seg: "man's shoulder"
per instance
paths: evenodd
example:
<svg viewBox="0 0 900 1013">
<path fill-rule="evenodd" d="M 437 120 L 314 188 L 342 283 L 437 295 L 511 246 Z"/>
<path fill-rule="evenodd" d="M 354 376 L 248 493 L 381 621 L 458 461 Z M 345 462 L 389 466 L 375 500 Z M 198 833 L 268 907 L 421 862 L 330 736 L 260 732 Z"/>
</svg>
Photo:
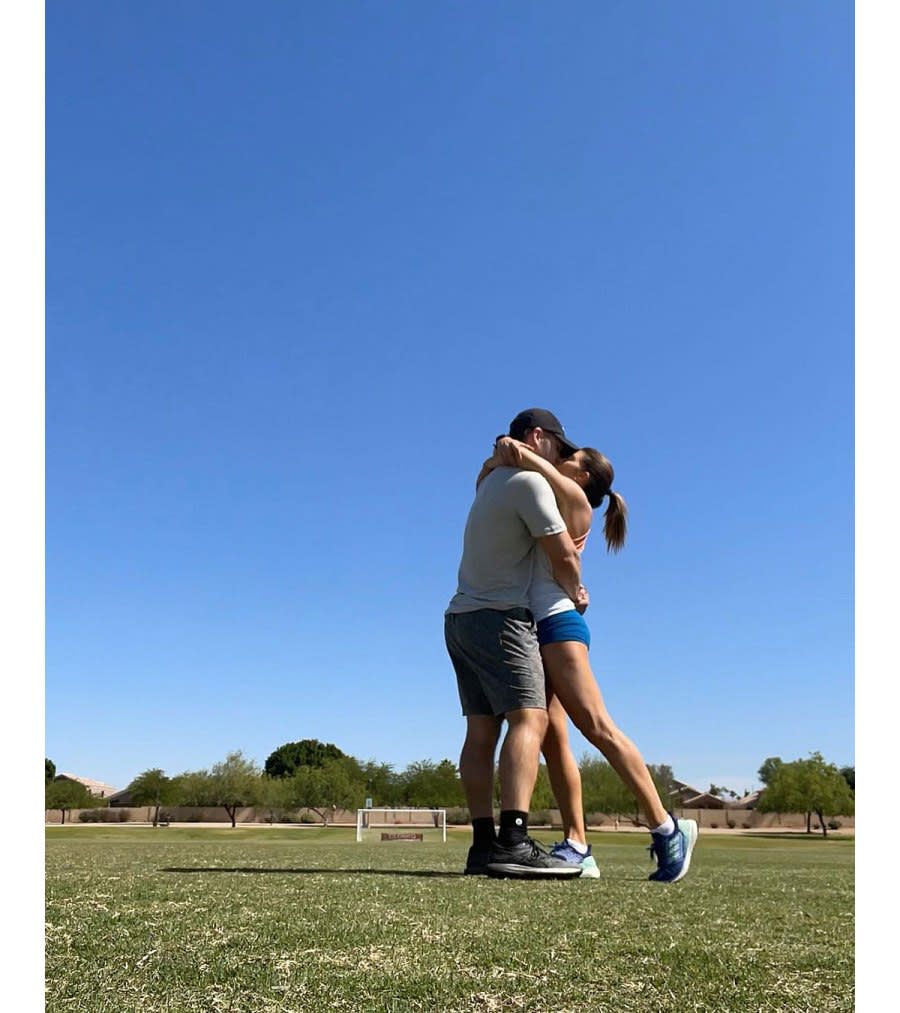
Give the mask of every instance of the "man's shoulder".
<svg viewBox="0 0 900 1013">
<path fill-rule="evenodd" d="M 543 476 L 527 470 L 509 467 L 499 467 L 492 470 L 482 484 L 485 494 L 494 498 L 506 498 L 513 502 L 530 501 L 553 495 L 551 487 Z"/>
<path fill-rule="evenodd" d="M 485 478 L 482 485 L 489 482 L 496 487 L 504 486 L 540 488 L 543 484 L 549 486 L 544 477 L 535 472 L 508 466 L 500 466 L 493 469 Z"/>
<path fill-rule="evenodd" d="M 522 488 L 539 492 L 550 489 L 549 482 L 541 475 L 535 472 L 523 469 L 509 469 L 512 473 L 509 479 L 510 484 Z"/>
</svg>

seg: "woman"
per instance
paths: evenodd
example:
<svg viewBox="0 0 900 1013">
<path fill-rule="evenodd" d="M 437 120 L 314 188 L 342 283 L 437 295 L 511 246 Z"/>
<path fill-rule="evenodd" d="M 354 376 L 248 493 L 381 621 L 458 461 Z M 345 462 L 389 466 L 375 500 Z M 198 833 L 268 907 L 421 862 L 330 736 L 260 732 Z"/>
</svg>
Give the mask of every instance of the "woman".
<svg viewBox="0 0 900 1013">
<path fill-rule="evenodd" d="M 543 744 L 551 785 L 559 805 L 566 839 L 555 846 L 552 853 L 582 865 L 582 876 L 595 878 L 599 873 L 586 840 L 579 771 L 568 741 L 567 714 L 584 737 L 598 748 L 635 797 L 651 828 L 652 850 L 658 869 L 648 878 L 671 883 L 686 875 L 698 829 L 694 820 L 677 820 L 666 810 L 637 747 L 615 724 L 607 711 L 589 662 L 590 633 L 582 614 L 589 604 L 586 591 L 576 604 L 556 585 L 544 553 L 539 552 L 530 594 L 530 606 L 535 619 L 548 688 L 549 728 Z M 627 507 L 622 497 L 611 489 L 614 475 L 610 461 L 593 448 L 582 448 L 555 466 L 509 436 L 498 438 L 493 455 L 485 464 L 479 478 L 496 466 L 513 466 L 535 471 L 547 479 L 577 550 L 582 551 L 591 527 L 593 509 L 609 498 L 604 520 L 604 536 L 608 551 L 618 552 L 624 544 L 627 526 Z"/>
</svg>

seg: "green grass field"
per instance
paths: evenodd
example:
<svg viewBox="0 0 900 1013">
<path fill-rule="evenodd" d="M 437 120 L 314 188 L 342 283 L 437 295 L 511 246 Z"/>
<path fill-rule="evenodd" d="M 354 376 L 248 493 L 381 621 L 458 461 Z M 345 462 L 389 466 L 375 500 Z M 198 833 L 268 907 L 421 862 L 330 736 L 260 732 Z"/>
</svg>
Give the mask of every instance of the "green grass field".
<svg viewBox="0 0 900 1013">
<path fill-rule="evenodd" d="M 251 1013 L 282 1011 L 641 1011 L 849 1011 L 853 1009 L 853 838 L 701 836 L 689 877 L 674 885 L 649 883 L 650 863 L 643 834 L 593 834 L 601 880 L 564 882 L 503 881 L 461 876 L 469 834 L 451 831 L 449 843 L 355 844 L 353 830 L 97 827 L 47 829 L 47 1011 Z"/>
</svg>

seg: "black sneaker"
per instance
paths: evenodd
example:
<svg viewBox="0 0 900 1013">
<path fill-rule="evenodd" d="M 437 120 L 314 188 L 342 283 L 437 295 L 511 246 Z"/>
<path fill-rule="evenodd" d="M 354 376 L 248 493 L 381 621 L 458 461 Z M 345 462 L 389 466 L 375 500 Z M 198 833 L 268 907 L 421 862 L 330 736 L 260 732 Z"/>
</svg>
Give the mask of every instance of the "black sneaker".
<svg viewBox="0 0 900 1013">
<path fill-rule="evenodd" d="M 464 875 L 487 875 L 487 865 L 491 857 L 491 849 L 477 849 L 473 846 L 469 849 Z"/>
<path fill-rule="evenodd" d="M 496 843 L 493 848 L 486 869 L 487 875 L 494 878 L 557 879 L 567 879 L 580 877 L 582 871 L 581 867 L 553 856 L 532 838 L 526 837 L 522 843 L 508 847 Z"/>
</svg>

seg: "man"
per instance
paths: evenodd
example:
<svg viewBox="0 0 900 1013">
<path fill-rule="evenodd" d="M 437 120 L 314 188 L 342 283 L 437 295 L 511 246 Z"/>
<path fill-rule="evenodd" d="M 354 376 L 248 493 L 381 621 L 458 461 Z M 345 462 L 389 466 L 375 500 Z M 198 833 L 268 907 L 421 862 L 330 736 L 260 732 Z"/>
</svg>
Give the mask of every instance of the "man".
<svg viewBox="0 0 900 1013">
<path fill-rule="evenodd" d="M 579 866 L 551 856 L 528 835 L 528 814 L 538 770 L 541 745 L 548 725 L 544 675 L 534 621 L 527 605 L 537 545 L 544 549 L 556 582 L 576 601 L 580 584 L 580 560 L 546 479 L 532 472 L 502 467 L 492 470 L 480 483 L 467 520 L 457 590 L 445 613 L 445 640 L 456 673 L 460 700 L 468 728 L 460 759 L 460 773 L 472 819 L 473 837 L 465 872 L 503 877 L 540 878 L 572 878 L 582 874 Z M 509 430 L 552 463 L 577 449 L 566 437 L 558 418 L 545 409 L 531 409 L 517 415 Z M 500 831 L 495 837 L 493 814 L 494 758 L 503 720 L 509 725 L 499 755 Z"/>
</svg>

